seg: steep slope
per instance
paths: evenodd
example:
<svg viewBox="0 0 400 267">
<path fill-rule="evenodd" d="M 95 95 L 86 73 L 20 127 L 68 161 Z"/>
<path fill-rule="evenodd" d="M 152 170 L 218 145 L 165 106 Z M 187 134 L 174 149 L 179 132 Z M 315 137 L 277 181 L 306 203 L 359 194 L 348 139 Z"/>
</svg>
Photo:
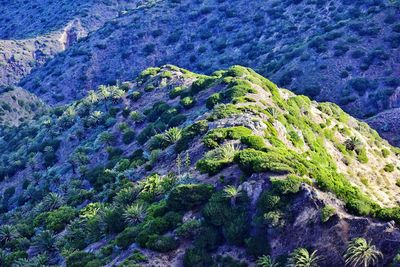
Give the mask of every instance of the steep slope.
<svg viewBox="0 0 400 267">
<path fill-rule="evenodd" d="M 94 31 L 103 26 L 105 22 L 109 21 L 122 14 L 127 9 L 136 6 L 136 2 L 115 0 L 109 1 L 60 1 L 40 0 L 30 1 L 18 0 L 14 1 L 2 0 L 0 3 L 0 32 L 0 85 L 12 85 L 18 83 L 20 79 L 29 74 L 31 70 L 44 64 L 48 59 L 70 47 L 80 39 L 88 35 L 89 32 Z"/>
<path fill-rule="evenodd" d="M 168 65 L 143 71 L 136 80 L 108 87 L 102 85 L 96 93 L 91 91 L 87 97 L 67 106 L 56 108 L 41 118 L 19 127 L 1 130 L 1 211 L 0 220 L 1 259 L 7 267 L 13 263 L 62 264 L 69 266 L 107 266 L 137 264 L 148 266 L 205 266 L 235 264 L 252 266 L 259 256 L 270 255 L 283 266 L 294 249 L 304 246 L 311 251 L 317 249 L 322 266 L 343 266 L 343 254 L 350 239 L 364 237 L 384 253 L 378 266 L 388 266 L 400 248 L 399 167 L 399 150 L 391 146 L 369 127 L 346 114 L 335 104 L 314 102 L 280 88 L 250 69 L 237 66 L 206 76 Z"/>
<path fill-rule="evenodd" d="M 252 67 L 278 84 L 295 92 L 308 95 L 318 100 L 335 102 L 356 117 L 365 118 L 385 110 L 399 107 L 398 88 L 400 84 L 399 75 L 400 13 L 393 1 L 329 1 L 325 0 L 313 1 L 288 0 L 284 1 L 224 1 L 208 0 L 202 1 L 181 0 L 177 1 L 151 1 L 152 5 L 132 10 L 126 15 L 106 25 L 88 38 L 36 71 L 21 84 L 51 103 L 66 102 L 82 97 L 88 90 L 105 83 L 112 84 L 118 79 L 129 79 L 146 67 L 170 63 L 176 64 L 195 71 L 208 74 L 215 70 L 238 64 Z"/>
<path fill-rule="evenodd" d="M 0 87 L 0 125 L 5 126 L 17 126 L 21 123 L 28 120 L 32 119 L 34 116 L 39 115 L 45 111 L 47 107 L 39 98 L 32 94 L 26 91 L 21 88 L 9 87 Z"/>
</svg>

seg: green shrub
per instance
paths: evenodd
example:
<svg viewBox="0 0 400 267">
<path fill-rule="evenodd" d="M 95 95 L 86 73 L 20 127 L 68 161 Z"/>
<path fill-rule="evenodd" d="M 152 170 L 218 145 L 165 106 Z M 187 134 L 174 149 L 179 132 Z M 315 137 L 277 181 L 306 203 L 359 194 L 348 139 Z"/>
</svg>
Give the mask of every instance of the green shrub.
<svg viewBox="0 0 400 267">
<path fill-rule="evenodd" d="M 386 158 L 390 155 L 390 151 L 388 149 L 384 148 L 381 150 L 381 152 L 383 157 Z"/>
<path fill-rule="evenodd" d="M 208 173 L 209 175 L 213 175 L 217 174 L 231 163 L 231 161 L 223 160 L 218 160 L 211 158 L 203 158 L 196 163 L 196 168 L 202 173 Z"/>
<path fill-rule="evenodd" d="M 184 88 L 180 86 L 173 88 L 169 93 L 170 100 L 171 99 L 173 99 L 182 94 L 184 90 Z"/>
<path fill-rule="evenodd" d="M 269 152 L 268 153 L 251 149 L 245 149 L 235 154 L 235 160 L 239 165 L 239 166 L 244 172 L 249 174 L 253 173 L 264 172 L 270 171 L 278 173 L 288 173 L 293 172 L 293 169 L 287 164 L 287 160 L 281 155 L 279 153 Z"/>
<path fill-rule="evenodd" d="M 251 83 L 245 80 L 234 80 L 229 83 L 228 89 L 224 92 L 224 98 L 230 101 L 236 98 L 243 97 L 247 95 L 245 94 L 252 93 L 257 93 L 257 89 L 256 91 L 252 86 Z"/>
<path fill-rule="evenodd" d="M 165 253 L 176 249 L 179 247 L 179 243 L 175 238 L 171 236 L 167 236 L 151 235 L 148 240 L 146 244 L 146 247 L 152 250 L 159 252 Z"/>
<path fill-rule="evenodd" d="M 364 164 L 368 163 L 368 159 L 367 152 L 364 146 L 363 148 L 362 148 L 358 150 L 357 151 L 357 158 L 359 162 Z"/>
<path fill-rule="evenodd" d="M 135 137 L 135 132 L 133 130 L 129 129 L 127 130 L 125 130 L 123 134 L 122 141 L 123 139 L 124 144 L 128 144 L 132 143 Z"/>
<path fill-rule="evenodd" d="M 243 215 L 235 218 L 231 221 L 225 226 L 223 228 L 223 234 L 226 239 L 230 244 L 237 245 L 243 245 L 246 237 L 248 236 L 249 230 L 249 223 L 247 218 Z"/>
<path fill-rule="evenodd" d="M 259 213 L 263 214 L 267 212 L 275 210 L 280 208 L 281 204 L 281 197 L 277 194 L 269 190 L 265 190 L 260 196 L 257 202 L 257 207 L 259 211 Z"/>
<path fill-rule="evenodd" d="M 185 253 L 183 263 L 185 267 L 204 266 L 212 266 L 213 261 L 211 255 L 207 253 L 204 249 L 194 248 L 190 248 L 185 251 Z"/>
<path fill-rule="evenodd" d="M 223 128 L 219 128 L 211 130 L 203 139 L 203 144 L 209 148 L 215 148 L 219 146 L 224 140 L 229 139 L 240 139 L 241 137 L 248 136 L 252 134 L 251 130 L 245 127 L 241 126 L 235 126 L 237 127 Z"/>
<path fill-rule="evenodd" d="M 86 266 L 90 261 L 95 260 L 95 255 L 92 253 L 88 253 L 81 251 L 77 251 L 72 253 L 67 257 L 66 262 L 66 266 L 69 267 L 77 267 Z"/>
<path fill-rule="evenodd" d="M 175 151 L 178 153 L 183 152 L 181 151 L 187 150 L 190 143 L 197 135 L 205 133 L 208 129 L 208 125 L 207 121 L 203 120 L 199 121 L 198 121 L 191 125 L 185 128 L 182 133 L 182 138 L 176 143 L 175 147 Z"/>
<path fill-rule="evenodd" d="M 193 97 L 187 96 L 189 97 L 183 97 L 185 98 L 181 99 L 180 103 L 185 109 L 189 109 L 193 107 L 196 103 L 196 101 Z"/>
<path fill-rule="evenodd" d="M 400 223 L 400 208 L 398 207 L 394 207 L 392 208 L 380 208 L 377 212 L 377 213 L 376 217 L 386 221 L 394 220 L 396 223 Z"/>
<path fill-rule="evenodd" d="M 201 226 L 201 222 L 199 220 L 193 219 L 191 220 L 189 220 L 184 223 L 176 229 L 176 234 L 178 237 L 185 238 L 192 238 L 197 235 L 198 232 Z"/>
<path fill-rule="evenodd" d="M 282 227 L 284 224 L 284 216 L 283 212 L 279 210 L 274 210 L 276 211 L 270 211 L 266 213 L 263 215 L 264 221 L 264 222 L 267 226 L 271 228 L 278 227 Z"/>
<path fill-rule="evenodd" d="M 46 227 L 49 231 L 50 230 L 58 232 L 64 229 L 64 228 L 67 224 L 69 222 L 76 216 L 77 212 L 74 208 L 67 206 L 62 206 L 56 210 L 46 213 L 46 217 L 45 221 Z"/>
<path fill-rule="evenodd" d="M 125 228 L 120 234 L 118 234 L 115 240 L 116 245 L 117 245 L 123 249 L 127 249 L 131 244 L 135 242 L 135 238 L 137 237 L 139 230 L 137 227 L 127 227 L 129 228 Z"/>
<path fill-rule="evenodd" d="M 200 78 L 194 82 L 193 83 L 191 87 L 191 94 L 194 95 L 203 90 L 204 90 L 212 85 L 214 81 L 214 78 L 210 77 L 206 77 L 208 78 Z"/>
<path fill-rule="evenodd" d="M 268 242 L 267 237 L 267 233 L 262 232 L 258 231 L 260 232 L 254 234 L 246 240 L 246 250 L 248 254 L 253 256 L 255 257 L 259 257 L 263 255 L 268 255 L 270 251 L 269 243 Z"/>
<path fill-rule="evenodd" d="M 321 219 L 323 223 L 324 221 L 324 223 L 328 221 L 336 212 L 335 208 L 329 205 L 326 205 L 326 207 L 325 205 L 323 209 L 322 207 L 321 214 Z"/>
<path fill-rule="evenodd" d="M 200 228 L 198 233 L 193 243 L 196 248 L 200 248 L 205 250 L 208 251 L 212 251 L 218 248 L 219 244 L 220 246 L 223 241 L 223 238 L 220 233 L 220 231 L 214 227 L 208 226 L 204 226 Z"/>
<path fill-rule="evenodd" d="M 225 118 L 238 114 L 242 113 L 242 111 L 232 104 L 220 104 L 216 106 L 215 106 L 212 113 L 212 114 L 206 119 L 211 121 L 215 120 Z"/>
<path fill-rule="evenodd" d="M 207 100 L 206 103 L 206 107 L 211 110 L 212 108 L 213 110 L 214 106 L 222 102 L 222 98 L 221 93 L 216 93 L 212 94 Z"/>
<path fill-rule="evenodd" d="M 367 90 L 373 90 L 376 88 L 376 84 L 372 82 L 366 78 L 360 77 L 356 78 L 355 78 L 349 81 L 349 86 L 351 87 L 359 93 L 359 95 L 364 95 Z"/>
<path fill-rule="evenodd" d="M 390 163 L 391 164 L 386 164 L 384 168 L 384 171 L 387 172 L 393 172 L 395 168 L 395 165 Z"/>
<path fill-rule="evenodd" d="M 254 135 L 251 135 L 247 136 L 242 136 L 240 140 L 241 140 L 242 143 L 248 146 L 248 148 L 252 148 L 258 150 L 263 150 L 266 146 L 264 139 L 262 137 Z"/>
<path fill-rule="evenodd" d="M 272 179 L 271 181 L 273 188 L 273 189 L 282 194 L 294 194 L 298 192 L 299 192 L 301 183 L 307 183 L 310 181 L 309 180 L 299 177 L 295 175 L 288 175 L 286 179 Z"/>
<path fill-rule="evenodd" d="M 247 267 L 248 265 L 248 264 L 235 259 L 229 256 L 225 256 L 217 255 L 215 259 L 216 264 L 217 266 L 232 267 Z"/>
<path fill-rule="evenodd" d="M 213 186 L 208 184 L 182 184 L 184 185 L 179 185 L 172 190 L 167 199 L 167 205 L 170 209 L 175 210 L 189 210 L 197 206 L 204 204 L 211 196 L 214 190 Z"/>
</svg>

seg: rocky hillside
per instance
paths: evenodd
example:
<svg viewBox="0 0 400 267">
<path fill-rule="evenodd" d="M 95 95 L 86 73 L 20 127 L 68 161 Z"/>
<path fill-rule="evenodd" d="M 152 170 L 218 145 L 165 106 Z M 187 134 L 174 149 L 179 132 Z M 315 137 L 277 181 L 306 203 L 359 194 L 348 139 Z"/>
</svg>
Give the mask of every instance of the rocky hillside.
<svg viewBox="0 0 400 267">
<path fill-rule="evenodd" d="M 80 0 L 72 1 L 62 0 L 64 1 L 40 0 L 31 1 L 19 0 L 10 1 L 6 0 L 0 0 L 0 85 L 13 85 L 17 83 L 24 77 L 30 73 L 32 69 L 40 67 L 49 59 L 55 55 L 64 51 L 91 32 L 96 30 L 103 26 L 105 22 L 109 21 L 121 15 L 128 9 L 136 6 L 136 1 L 113 0 L 107 1 L 84 1 Z"/>
<path fill-rule="evenodd" d="M 2 127 L 11 126 L 17 126 L 23 122 L 31 120 L 35 116 L 37 116 L 45 112 L 47 105 L 34 95 L 21 88 L 11 87 L 0 87 L 0 123 Z"/>
<path fill-rule="evenodd" d="M 22 82 L 22 86 L 38 94 L 50 103 L 65 103 L 82 97 L 90 90 L 101 84 L 113 84 L 118 80 L 130 79 L 147 67 L 171 63 L 205 74 L 236 64 L 252 67 L 281 86 L 318 100 L 335 102 L 357 118 L 367 118 L 386 110 L 400 107 L 399 95 L 400 53 L 400 13 L 395 1 L 358 0 L 354 1 L 342 0 L 338 1 L 318 0 L 240 1 L 206 0 L 202 1 L 182 0 L 155 1 L 147 1 L 104 26 L 42 67 L 38 68 Z M 390 127 L 388 137 L 398 130 Z M 381 133 L 385 129 L 377 128 Z"/>
<path fill-rule="evenodd" d="M 400 193 L 400 151 L 381 139 L 373 129 L 346 114 L 335 104 L 319 103 L 281 88 L 249 69 L 237 66 L 205 76 L 167 65 L 160 68 L 150 68 L 141 73 L 137 79 L 111 86 L 100 86 L 97 91 L 90 91 L 87 97 L 66 106 L 54 108 L 41 117 L 16 128 L 2 129 L 0 143 L 1 210 L 0 221 L 0 261 L 3 266 L 51 265 L 86 266 L 267 266 L 268 261 L 285 266 L 305 259 L 323 266 L 344 266 L 345 261 L 356 267 L 355 260 L 361 259 L 374 266 L 396 266 L 400 259 L 400 210 L 398 204 Z M 368 249 L 370 257 L 356 255 L 358 249 Z"/>
</svg>

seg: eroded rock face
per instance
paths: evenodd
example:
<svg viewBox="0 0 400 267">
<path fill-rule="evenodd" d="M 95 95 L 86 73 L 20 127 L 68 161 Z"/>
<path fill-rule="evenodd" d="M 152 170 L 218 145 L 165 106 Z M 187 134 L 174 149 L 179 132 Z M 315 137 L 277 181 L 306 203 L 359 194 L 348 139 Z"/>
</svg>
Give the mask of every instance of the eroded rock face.
<svg viewBox="0 0 400 267">
<path fill-rule="evenodd" d="M 373 220 L 368 218 L 364 218 L 350 215 L 344 211 L 339 202 L 329 195 L 308 186 L 303 186 L 301 193 L 295 200 L 289 211 L 293 216 L 291 221 L 286 223 L 285 228 L 279 229 L 273 228 L 269 230 L 271 249 L 272 255 L 277 256 L 287 254 L 298 247 L 305 246 L 305 244 L 313 244 L 311 249 L 318 250 L 318 254 L 323 255 L 324 259 L 322 266 L 344 266 L 343 255 L 347 246 L 347 242 L 353 238 L 362 237 L 378 247 L 384 255 L 385 261 L 381 261 L 379 266 L 387 266 L 400 248 L 400 232 L 398 225 L 394 225 L 393 222 L 386 223 Z M 321 220 L 321 209 L 328 204 L 333 206 L 337 209 L 337 213 L 324 224 Z"/>
</svg>

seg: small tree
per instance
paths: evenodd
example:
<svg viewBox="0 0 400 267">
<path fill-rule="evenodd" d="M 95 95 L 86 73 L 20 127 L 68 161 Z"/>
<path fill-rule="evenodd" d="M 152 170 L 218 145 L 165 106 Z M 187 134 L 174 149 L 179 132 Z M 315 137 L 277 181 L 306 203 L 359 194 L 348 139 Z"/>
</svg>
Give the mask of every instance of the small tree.
<svg viewBox="0 0 400 267">
<path fill-rule="evenodd" d="M 56 193 L 52 192 L 51 192 L 43 199 L 42 206 L 42 210 L 45 211 L 49 211 L 54 210 L 62 206 L 64 201 L 63 200 L 62 196 Z"/>
<path fill-rule="evenodd" d="M 14 226 L 10 225 L 2 225 L 4 226 L 0 226 L 0 242 L 1 244 L 5 244 L 19 237 L 19 234 Z"/>
<path fill-rule="evenodd" d="M 140 203 L 137 203 L 132 205 L 127 208 L 123 215 L 124 218 L 126 223 L 130 225 L 134 225 L 143 221 L 146 216 L 146 209 L 144 205 Z"/>
<path fill-rule="evenodd" d="M 383 254 L 377 249 L 375 245 L 371 245 L 371 243 L 366 241 L 364 238 L 353 238 L 348 244 L 346 251 L 344 255 L 346 265 L 352 266 L 357 267 L 355 266 L 360 266 L 367 267 L 371 265 L 376 266 L 379 260 L 379 258 L 383 258 Z"/>
<path fill-rule="evenodd" d="M 351 137 L 345 141 L 345 145 L 347 150 L 352 151 L 360 149 L 362 146 L 363 145 L 359 138 L 355 136 L 353 136 Z"/>
<path fill-rule="evenodd" d="M 236 206 L 236 200 L 239 196 L 241 193 L 242 192 L 235 187 L 230 185 L 224 188 L 225 197 L 229 198 L 231 202 L 231 206 L 234 207 Z"/>
<path fill-rule="evenodd" d="M 262 267 L 278 267 L 278 264 L 269 256 L 264 255 L 260 257 L 259 257 L 257 261 L 256 262 L 257 266 Z"/>
<path fill-rule="evenodd" d="M 180 138 L 181 140 L 182 135 L 182 131 L 180 128 L 174 127 L 173 127 L 164 132 L 162 136 L 164 140 L 168 145 L 173 144 L 175 144 Z"/>
<path fill-rule="evenodd" d="M 33 238 L 33 245 L 32 247 L 35 252 L 52 252 L 56 250 L 56 239 L 55 235 L 50 231 L 46 230 L 41 232 Z"/>
<path fill-rule="evenodd" d="M 319 267 L 318 263 L 320 262 L 321 258 L 315 254 L 318 251 L 314 251 L 310 254 L 308 250 L 304 248 L 296 248 L 290 255 L 288 262 L 288 266 L 291 267 Z"/>
</svg>

